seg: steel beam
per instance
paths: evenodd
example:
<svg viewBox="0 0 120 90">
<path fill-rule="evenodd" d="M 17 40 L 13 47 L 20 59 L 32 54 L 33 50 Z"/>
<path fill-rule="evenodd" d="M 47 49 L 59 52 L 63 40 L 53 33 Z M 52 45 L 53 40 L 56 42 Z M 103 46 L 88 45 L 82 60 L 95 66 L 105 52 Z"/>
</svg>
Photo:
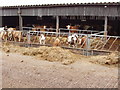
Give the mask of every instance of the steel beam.
<svg viewBox="0 0 120 90">
<path fill-rule="evenodd" d="M 104 28 L 104 32 L 105 38 L 107 35 L 107 28 L 108 18 L 109 17 L 105 16 Z"/>
<path fill-rule="evenodd" d="M 21 14 L 21 11 L 19 7 L 18 9 L 19 21 L 19 30 L 23 30 L 22 26 L 23 28 L 23 22 Z"/>
<path fill-rule="evenodd" d="M 56 16 L 56 33 L 60 32 L 59 31 L 59 16 Z"/>
</svg>

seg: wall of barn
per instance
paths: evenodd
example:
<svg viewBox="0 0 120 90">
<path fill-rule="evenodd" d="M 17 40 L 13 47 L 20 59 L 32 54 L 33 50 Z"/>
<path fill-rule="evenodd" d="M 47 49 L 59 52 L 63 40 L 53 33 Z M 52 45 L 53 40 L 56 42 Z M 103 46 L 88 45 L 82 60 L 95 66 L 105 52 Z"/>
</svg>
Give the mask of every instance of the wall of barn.
<svg viewBox="0 0 120 90">
<path fill-rule="evenodd" d="M 120 16 L 119 12 L 120 10 L 120 6 L 118 5 L 75 5 L 71 6 L 67 5 L 69 6 L 65 5 L 67 6 L 60 6 L 50 7 L 48 6 L 44 7 L 46 6 L 42 7 L 21 7 L 21 12 L 23 16 L 80 16 L 78 15 L 83 16 Z M 2 13 L 3 11 L 3 16 L 13 16 L 18 15 L 18 7 L 13 7 L 15 8 L 3 8 Z"/>
</svg>

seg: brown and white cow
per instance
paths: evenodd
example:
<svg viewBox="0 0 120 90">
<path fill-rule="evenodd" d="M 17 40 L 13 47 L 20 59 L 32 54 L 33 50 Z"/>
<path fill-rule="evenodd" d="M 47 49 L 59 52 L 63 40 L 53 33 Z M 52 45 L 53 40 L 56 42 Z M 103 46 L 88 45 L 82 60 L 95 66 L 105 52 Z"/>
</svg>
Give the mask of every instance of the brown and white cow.
<svg viewBox="0 0 120 90">
<path fill-rule="evenodd" d="M 71 29 L 70 32 L 73 33 L 77 33 L 78 32 L 77 29 L 79 29 L 80 25 L 77 25 L 73 26 L 67 25 L 67 27 L 66 25 L 67 29 Z"/>
<path fill-rule="evenodd" d="M 60 46 L 60 39 L 57 37 L 53 43 L 53 46 Z"/>
<path fill-rule="evenodd" d="M 8 40 L 11 40 L 9 41 L 13 40 L 13 32 L 16 31 L 16 28 L 9 28 L 7 29 L 8 35 Z"/>
<path fill-rule="evenodd" d="M 43 25 L 45 26 L 41 26 L 37 25 L 39 26 L 33 26 L 35 27 L 31 30 L 34 31 L 46 31 L 46 27 L 48 26 Z"/>
<path fill-rule="evenodd" d="M 8 33 L 6 29 L 5 31 L 5 27 L 1 27 L 0 30 L 0 38 L 1 40 L 5 40 L 6 41 L 8 37 Z"/>
<path fill-rule="evenodd" d="M 5 31 L 1 31 L 0 34 L 1 41 L 2 40 L 7 41 L 8 37 L 8 32 L 4 30 Z"/>
<path fill-rule="evenodd" d="M 14 41 L 19 41 L 19 43 L 22 39 L 22 31 L 14 31 L 12 32 Z"/>
<path fill-rule="evenodd" d="M 77 47 L 77 45 L 82 47 L 83 49 L 86 45 L 86 36 L 80 37 L 76 34 L 72 34 L 74 35 L 68 36 L 67 43 L 69 46 L 69 47 L 73 46 L 71 47 Z"/>
</svg>

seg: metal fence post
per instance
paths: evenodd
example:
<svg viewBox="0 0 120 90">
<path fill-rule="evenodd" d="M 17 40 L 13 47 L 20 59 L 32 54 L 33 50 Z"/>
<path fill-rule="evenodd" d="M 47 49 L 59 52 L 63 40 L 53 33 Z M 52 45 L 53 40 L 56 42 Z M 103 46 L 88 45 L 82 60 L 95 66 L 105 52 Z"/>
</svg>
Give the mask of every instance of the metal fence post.
<svg viewBox="0 0 120 90">
<path fill-rule="evenodd" d="M 29 46 L 31 42 L 29 41 L 31 41 L 30 36 L 30 32 L 28 32 L 27 35 L 27 41 Z"/>
<path fill-rule="evenodd" d="M 90 34 L 85 35 L 87 36 L 86 40 L 87 38 L 86 43 L 86 56 L 89 56 L 90 54 Z"/>
</svg>

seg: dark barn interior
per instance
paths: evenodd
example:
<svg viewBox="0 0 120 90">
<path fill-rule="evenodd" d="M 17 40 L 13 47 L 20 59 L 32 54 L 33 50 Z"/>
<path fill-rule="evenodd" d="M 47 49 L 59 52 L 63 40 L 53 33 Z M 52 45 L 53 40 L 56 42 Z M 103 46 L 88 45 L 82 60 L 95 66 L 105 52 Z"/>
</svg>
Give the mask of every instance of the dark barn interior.
<svg viewBox="0 0 120 90">
<path fill-rule="evenodd" d="M 90 30 L 94 30 L 103 31 L 104 29 L 104 18 L 102 17 L 92 17 L 92 18 L 88 16 L 84 17 L 76 16 L 77 17 L 73 16 L 72 17 L 70 16 L 60 16 L 60 19 L 59 24 L 60 28 L 66 28 L 67 25 L 80 25 L 80 29 L 79 27 L 80 30 L 84 30 L 84 26 L 87 25 L 91 26 L 87 29 Z M 21 17 L 23 18 L 23 26 L 25 27 L 29 27 L 33 25 L 46 25 L 48 29 L 50 27 L 56 28 L 56 17 L 52 16 L 44 16 L 40 17 L 36 16 L 25 16 Z M 115 18 L 109 18 L 108 21 L 108 26 L 111 26 L 109 27 L 111 28 L 108 27 L 108 35 L 111 35 L 120 36 L 120 20 Z M 17 16 L 4 16 L 2 17 L 3 25 L 4 26 L 13 27 L 15 28 L 19 26 L 19 17 Z"/>
</svg>

